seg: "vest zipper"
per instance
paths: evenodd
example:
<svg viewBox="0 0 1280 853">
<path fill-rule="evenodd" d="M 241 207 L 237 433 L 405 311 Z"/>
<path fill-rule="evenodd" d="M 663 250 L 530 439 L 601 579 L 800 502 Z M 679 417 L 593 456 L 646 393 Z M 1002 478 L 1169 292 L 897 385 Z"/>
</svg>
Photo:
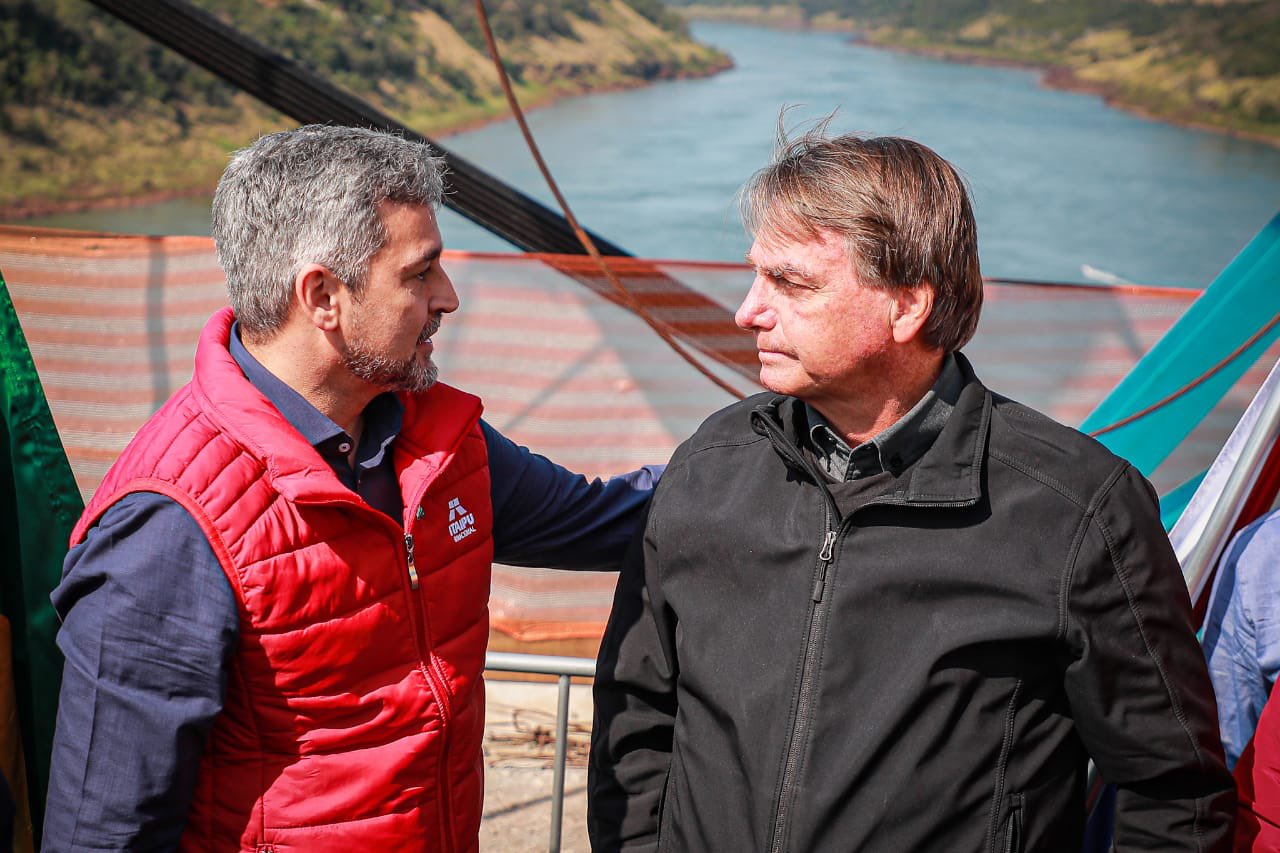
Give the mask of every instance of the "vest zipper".
<svg viewBox="0 0 1280 853">
<path fill-rule="evenodd" d="M 406 552 L 407 573 L 411 592 L 411 606 L 416 605 L 422 662 L 420 668 L 436 702 L 441 722 L 440 735 L 441 741 L 437 783 L 440 794 L 440 806 L 438 812 L 440 817 L 441 847 L 447 853 L 451 853 L 458 847 L 453 832 L 453 799 L 448 760 L 451 735 L 452 708 L 450 704 L 446 678 L 435 655 L 430 641 L 427 609 L 420 588 L 420 578 L 416 568 L 414 536 L 412 532 L 414 520 L 406 517 L 406 527 L 403 536 Z M 405 506 L 419 506 L 426 493 L 425 489 L 413 495 L 414 499 Z"/>
<path fill-rule="evenodd" d="M 411 590 L 419 590 L 419 577 L 416 568 L 414 554 L 414 540 L 411 532 L 404 535 L 404 541 L 406 549 L 408 574 Z"/>
<path fill-rule="evenodd" d="M 417 615 L 414 626 L 414 638 L 420 658 L 419 668 L 437 706 L 441 719 L 440 736 L 441 740 L 438 781 L 440 804 L 437 810 L 440 821 L 440 846 L 444 853 L 453 853 L 459 846 L 454 832 L 453 819 L 453 797 L 448 760 L 451 736 L 452 709 L 447 687 L 448 681 L 431 647 L 426 606 L 421 591 L 414 553 L 413 517 L 406 518 L 403 529 L 379 511 L 358 500 L 326 500 L 313 503 L 355 505 L 376 515 L 400 535 L 404 544 L 407 573 L 410 590 L 406 592 L 410 607 L 416 609 Z M 406 504 L 406 508 L 420 506 L 428 489 L 421 487 Z"/>
<path fill-rule="evenodd" d="M 779 789 L 771 853 L 781 853 L 784 847 L 788 819 L 795 793 L 795 787 L 803 745 L 807 738 L 817 660 L 820 645 L 819 641 L 825 624 L 826 603 L 824 597 L 827 571 L 833 556 L 833 550 L 838 531 L 832 526 L 833 516 L 829 505 L 824 512 L 825 535 L 819 554 L 809 619 L 809 629 L 805 644 L 799 690 L 794 721 L 785 758 L 782 780 Z"/>
</svg>

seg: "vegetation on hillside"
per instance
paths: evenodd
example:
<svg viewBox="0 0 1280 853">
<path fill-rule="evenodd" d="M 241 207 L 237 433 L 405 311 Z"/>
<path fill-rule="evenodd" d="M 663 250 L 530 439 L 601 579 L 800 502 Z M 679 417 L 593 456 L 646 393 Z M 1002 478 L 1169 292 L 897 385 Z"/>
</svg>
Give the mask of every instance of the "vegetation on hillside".
<svg viewBox="0 0 1280 853">
<path fill-rule="evenodd" d="M 741 15 L 746 9 L 764 17 L 778 17 L 780 5 L 796 20 L 839 22 L 858 30 L 869 43 L 959 57 L 1051 65 L 1063 70 L 1051 82 L 1093 88 L 1120 103 L 1161 117 L 1280 140 L 1280 4 L 1272 0 L 798 0 L 782 5 L 759 0 L 693 0 L 704 13 L 724 10 Z M 672 0 L 673 5 L 690 5 L 689 0 Z"/>
<path fill-rule="evenodd" d="M 225 164 L 225 153 L 289 122 L 174 53 L 148 40 L 83 0 L 0 0 L 0 145 L 9 153 L 0 160 L 0 210 L 10 214 L 152 194 L 165 194 L 209 188 Z M 198 0 L 196 4 L 425 133 L 453 128 L 506 110 L 470 0 Z M 508 67 L 526 105 L 596 88 L 633 85 L 660 78 L 711 73 L 728 65 L 727 57 L 690 39 L 682 19 L 655 0 L 490 0 L 488 13 Z"/>
</svg>

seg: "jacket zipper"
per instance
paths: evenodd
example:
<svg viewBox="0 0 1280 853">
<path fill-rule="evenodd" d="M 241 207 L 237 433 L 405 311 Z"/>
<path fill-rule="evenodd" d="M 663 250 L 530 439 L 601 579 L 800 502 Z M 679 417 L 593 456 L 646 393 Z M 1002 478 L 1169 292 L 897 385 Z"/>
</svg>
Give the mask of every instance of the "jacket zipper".
<svg viewBox="0 0 1280 853">
<path fill-rule="evenodd" d="M 821 477 L 803 455 L 788 440 L 776 424 L 766 417 L 760 417 L 759 421 L 777 451 L 794 466 L 805 472 L 824 497 L 824 537 L 818 558 L 809 614 L 809 628 L 803 653 L 800 685 L 796 701 L 796 712 L 784 760 L 783 776 L 778 790 L 771 853 L 780 853 L 784 846 L 799 765 L 801 746 L 807 731 L 817 653 L 826 611 L 825 590 L 827 573 L 840 526 L 834 527 L 832 521 L 840 516 L 834 499 Z"/>
<path fill-rule="evenodd" d="M 821 602 L 824 598 L 827 568 L 833 556 L 833 548 L 837 535 L 835 530 L 827 530 L 819 557 L 819 569 L 812 600 L 816 603 Z"/>
<path fill-rule="evenodd" d="M 929 507 L 946 507 L 974 504 L 976 500 L 952 501 L 909 501 L 891 498 L 874 499 L 862 505 L 833 528 L 832 519 L 839 516 L 835 500 L 821 477 L 801 452 L 794 447 L 779 427 L 768 416 L 760 415 L 756 422 L 762 426 L 775 449 L 787 460 L 807 474 L 825 498 L 825 535 L 820 552 L 812 596 L 808 634 L 804 651 L 796 714 L 785 758 L 783 775 L 778 794 L 771 853 L 780 853 L 784 848 L 788 819 L 793 799 L 802 741 L 807 730 L 818 644 L 826 614 L 825 588 L 828 568 L 833 558 L 834 545 L 839 533 L 850 521 L 855 514 L 873 506 L 895 505 Z"/>
<path fill-rule="evenodd" d="M 809 629 L 805 644 L 796 712 L 784 763 L 783 775 L 778 794 L 771 853 L 781 853 L 784 846 L 789 815 L 791 808 L 802 749 L 808 729 L 817 654 L 820 646 L 819 641 L 825 622 L 826 605 L 825 592 L 827 570 L 832 559 L 837 532 L 832 525 L 832 509 L 827 505 L 824 515 L 825 533 L 816 568 L 809 622 Z"/>
</svg>

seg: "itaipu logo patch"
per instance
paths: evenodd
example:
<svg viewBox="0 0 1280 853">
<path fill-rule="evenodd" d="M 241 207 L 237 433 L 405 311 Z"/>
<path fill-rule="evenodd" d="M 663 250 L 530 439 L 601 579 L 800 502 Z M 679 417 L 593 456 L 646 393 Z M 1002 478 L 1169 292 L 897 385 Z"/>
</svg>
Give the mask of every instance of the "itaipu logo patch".
<svg viewBox="0 0 1280 853">
<path fill-rule="evenodd" d="M 448 520 L 448 531 L 455 543 L 456 543 L 476 532 L 474 515 L 466 510 L 460 503 L 460 499 L 454 498 L 448 502 L 449 515 Z"/>
</svg>

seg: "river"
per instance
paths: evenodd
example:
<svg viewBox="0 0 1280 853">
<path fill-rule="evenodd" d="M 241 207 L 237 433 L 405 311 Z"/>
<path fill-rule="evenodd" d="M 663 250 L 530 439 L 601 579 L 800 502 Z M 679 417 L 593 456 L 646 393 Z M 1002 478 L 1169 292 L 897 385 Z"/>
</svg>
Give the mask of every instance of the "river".
<svg viewBox="0 0 1280 853">
<path fill-rule="evenodd" d="M 740 24 L 702 22 L 693 24 L 694 35 L 732 54 L 736 68 L 710 78 L 659 83 L 648 88 L 570 99 L 530 113 L 530 123 L 546 158 L 581 222 L 636 254 L 650 257 L 738 260 L 748 246 L 733 205 L 736 191 L 746 178 L 769 159 L 780 107 L 795 105 L 786 117 L 791 125 L 838 110 L 833 129 L 911 136 L 933 147 L 963 170 L 973 189 L 984 273 L 1000 277 L 1066 281 L 1115 280 L 1184 286 L 1206 285 L 1280 208 L 1280 148 L 1162 123 L 1108 107 L 1097 96 L 1045 88 L 1037 71 L 959 64 L 851 44 L 844 34 L 770 29 Z M 32 224 L 141 233 L 208 233 L 208 199 L 186 199 L 138 208 L 46 217 Z M 447 138 L 449 148 L 547 202 L 552 202 L 513 122 L 505 121 Z M 441 225 L 450 249 L 507 249 L 506 244 L 446 211 Z"/>
</svg>

